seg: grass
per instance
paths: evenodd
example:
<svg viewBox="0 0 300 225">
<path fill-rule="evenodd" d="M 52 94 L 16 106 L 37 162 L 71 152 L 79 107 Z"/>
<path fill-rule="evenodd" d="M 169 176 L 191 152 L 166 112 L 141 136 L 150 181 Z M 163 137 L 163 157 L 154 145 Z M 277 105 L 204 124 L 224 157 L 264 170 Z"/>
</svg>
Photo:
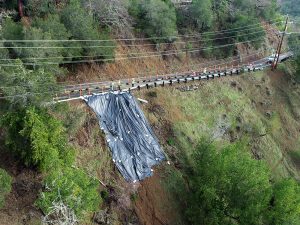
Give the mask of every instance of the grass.
<svg viewBox="0 0 300 225">
<path fill-rule="evenodd" d="M 300 143 L 298 128 L 300 124 L 296 117 L 300 100 L 296 92 L 288 89 L 287 94 L 273 87 L 269 76 L 260 71 L 253 74 L 247 74 L 238 77 L 219 79 L 212 81 L 194 82 L 200 88 L 192 92 L 182 92 L 174 88 L 159 88 L 148 91 L 134 92 L 135 96 L 148 100 L 149 104 L 142 105 L 145 114 L 152 126 L 156 130 L 161 143 L 167 154 L 171 158 L 172 166 L 163 167 L 161 174 L 162 183 L 167 191 L 173 195 L 170 201 L 173 207 L 178 208 L 178 212 L 183 211 L 185 196 L 180 195 L 186 188 L 186 176 L 189 172 L 190 157 L 198 142 L 204 137 L 213 138 L 217 145 L 222 146 L 232 142 L 246 138 L 255 158 L 259 158 L 266 161 L 272 171 L 274 180 L 291 176 L 299 178 L 299 171 L 294 165 L 300 165 L 300 150 L 289 152 L 290 148 L 295 150 Z M 119 173 L 115 171 L 109 150 L 105 145 L 105 141 L 98 125 L 98 121 L 88 111 L 85 105 L 81 104 L 53 112 L 64 120 L 69 132 L 69 138 L 77 150 L 77 166 L 85 169 L 90 176 L 96 177 L 105 183 L 113 186 L 122 180 Z M 287 101 L 279 101 L 278 96 L 284 95 Z M 270 89 L 272 96 L 266 95 L 266 88 Z M 137 200 L 136 196 L 130 196 L 133 203 Z M 272 112 L 270 118 L 264 114 L 268 111 Z M 262 104 L 266 100 L 271 103 L 266 105 Z M 107 190 L 101 189 L 103 193 Z"/>
<path fill-rule="evenodd" d="M 240 77 L 223 79 L 206 82 L 202 82 L 198 90 L 191 92 L 181 92 L 175 88 L 169 89 L 160 88 L 156 89 L 156 97 L 152 98 L 148 97 L 150 104 L 159 105 L 163 107 L 165 111 L 164 119 L 171 121 L 174 137 L 166 139 L 168 144 L 178 149 L 180 155 L 187 155 L 187 159 L 192 154 L 194 147 L 202 137 L 213 137 L 217 134 L 222 134 L 222 129 L 226 130 L 221 137 L 214 139 L 220 146 L 230 142 L 248 136 L 250 147 L 267 162 L 273 173 L 274 178 L 278 179 L 292 175 L 298 178 L 299 171 L 296 170 L 291 161 L 286 155 L 284 150 L 288 144 L 286 138 L 289 130 L 293 132 L 297 125 L 293 111 L 286 107 L 282 110 L 283 104 L 290 104 L 291 100 L 294 105 L 299 105 L 300 101 L 298 97 L 296 97 L 287 102 L 278 101 L 278 95 L 282 95 L 282 91 L 273 87 L 269 76 L 267 76 L 265 71 L 259 71 L 255 73 L 246 74 Z M 160 120 L 145 107 L 146 113 L 152 123 L 153 120 L 158 125 Z M 147 99 L 147 92 L 143 91 L 137 94 Z M 271 111 L 271 118 L 266 117 L 267 111 Z M 265 93 L 267 89 L 271 91 L 271 97 Z M 269 103 L 261 106 L 262 102 Z M 237 82 L 233 86 L 232 82 Z M 234 137 L 238 139 L 231 139 Z"/>
</svg>

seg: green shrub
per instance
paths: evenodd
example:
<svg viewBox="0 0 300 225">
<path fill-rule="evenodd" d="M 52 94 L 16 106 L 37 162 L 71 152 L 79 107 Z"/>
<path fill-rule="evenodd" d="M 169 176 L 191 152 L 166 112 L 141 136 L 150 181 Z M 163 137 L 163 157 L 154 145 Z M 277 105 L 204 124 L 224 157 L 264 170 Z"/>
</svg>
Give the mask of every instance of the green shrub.
<svg viewBox="0 0 300 225">
<path fill-rule="evenodd" d="M 5 196 L 11 191 L 11 187 L 12 179 L 5 170 L 4 170 L 0 168 L 0 210 L 3 207 L 5 199 Z"/>
<path fill-rule="evenodd" d="M 27 106 L 32 105 L 40 105 L 43 103 L 51 101 L 53 96 L 55 92 L 59 90 L 56 84 L 56 80 L 53 74 L 43 68 L 37 68 L 34 70 L 30 70 L 25 68 L 20 60 L 14 60 L 13 62 L 14 66 L 0 67 L 0 81 L 2 85 L 1 91 L 7 96 L 14 96 L 7 99 L 7 100 L 11 105 L 11 107 L 15 108 Z M 12 63 L 12 61 L 6 61 L 6 63 Z"/>
<path fill-rule="evenodd" d="M 292 179 L 284 179 L 274 185 L 274 191 L 273 198 L 271 202 L 272 207 L 269 214 L 270 218 L 270 224 L 284 224 L 295 225 L 300 223 L 300 186 L 298 182 Z"/>
<path fill-rule="evenodd" d="M 52 171 L 46 178 L 44 182 L 47 189 L 41 193 L 39 198 L 36 203 L 37 206 L 42 209 L 43 213 L 49 213 L 51 207 L 53 202 L 57 202 L 61 201 L 74 211 L 77 216 L 81 218 L 85 212 L 93 212 L 97 210 L 100 205 L 101 201 L 100 192 L 99 194 L 97 190 L 99 186 L 99 182 L 87 176 L 83 170 L 79 169 L 67 168 L 67 167 L 54 172 Z"/>
<path fill-rule="evenodd" d="M 31 25 L 40 29 L 44 32 L 51 34 L 51 38 L 55 40 L 69 40 L 72 36 L 63 23 L 61 23 L 59 15 L 55 14 L 51 15 L 46 16 L 48 17 L 42 18 L 36 18 Z M 61 49 L 61 53 L 63 57 L 68 57 L 65 61 L 70 61 L 73 59 L 69 57 L 82 55 L 83 51 L 83 50 L 80 45 L 80 42 L 72 42 L 66 41 L 64 42 L 55 42 L 55 46 L 64 47 L 66 47 Z"/>
<path fill-rule="evenodd" d="M 54 13 L 56 10 L 55 5 L 55 1 L 53 0 L 28 0 L 26 1 L 25 10 L 27 15 L 33 17 L 33 16 L 37 16 L 41 17 L 46 15 L 50 13 Z"/>
<path fill-rule="evenodd" d="M 171 42 L 175 40 L 174 38 L 177 34 L 176 19 L 176 13 L 174 7 L 164 1 L 160 0 L 141 0 L 143 1 L 132 0 L 131 5 L 129 11 L 131 15 L 135 18 L 137 22 L 136 27 L 139 30 L 143 31 L 148 37 L 152 37 L 154 42 L 162 42 L 167 41 Z M 160 38 L 156 39 L 153 37 L 166 37 L 164 38 Z"/>
<path fill-rule="evenodd" d="M 243 144 L 237 144 L 226 147 L 218 151 L 215 146 L 204 140 L 203 140 L 194 155 L 194 171 L 192 175 L 190 186 L 191 188 L 187 214 L 192 224 L 263 224 L 264 214 L 268 207 L 269 202 L 271 198 L 272 189 L 269 179 L 269 172 L 264 162 L 251 159 Z"/>
<path fill-rule="evenodd" d="M 29 108 L 26 110 L 22 110 L 13 113 L 11 112 L 6 114 L 1 120 L 1 125 L 6 128 L 6 134 L 5 143 L 15 154 L 19 158 L 28 166 L 37 166 L 39 170 L 44 172 L 58 168 L 62 165 L 71 166 L 74 161 L 74 150 L 68 146 L 64 128 L 60 122 L 48 114 L 44 111 L 33 108 Z"/>
<path fill-rule="evenodd" d="M 193 29 L 196 29 L 197 31 L 201 31 L 209 29 L 212 25 L 213 21 L 213 17 L 212 4 L 211 0 L 194 0 L 189 8 L 189 15 L 188 17 L 191 25 Z"/>
<path fill-rule="evenodd" d="M 84 51 L 84 55 L 106 59 L 113 58 L 114 56 L 115 43 L 112 41 L 110 41 L 109 34 L 105 29 L 102 29 L 100 33 L 99 27 L 94 19 L 92 15 L 85 11 L 85 10 L 81 5 L 80 1 L 73 0 L 61 11 L 61 20 L 62 22 L 71 34 L 71 38 L 79 40 L 105 40 L 100 42 L 98 41 L 92 42 L 94 41 L 86 41 L 80 42 Z M 103 46 L 101 47 L 88 47 L 90 46 Z"/>
</svg>

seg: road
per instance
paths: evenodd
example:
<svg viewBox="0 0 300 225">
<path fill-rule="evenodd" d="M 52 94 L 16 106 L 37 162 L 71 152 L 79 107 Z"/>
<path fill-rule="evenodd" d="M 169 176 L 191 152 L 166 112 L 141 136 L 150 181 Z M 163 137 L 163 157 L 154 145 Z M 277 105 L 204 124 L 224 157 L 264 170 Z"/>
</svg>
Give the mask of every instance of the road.
<svg viewBox="0 0 300 225">
<path fill-rule="evenodd" d="M 78 99 L 82 99 L 83 97 L 88 95 L 106 93 L 110 91 L 129 91 L 138 90 L 142 88 L 147 88 L 161 86 L 172 85 L 176 83 L 186 82 L 198 80 L 204 80 L 213 79 L 217 77 L 221 77 L 229 75 L 239 74 L 245 72 L 250 72 L 258 70 L 262 70 L 266 68 L 271 66 L 270 56 L 245 64 L 241 65 L 233 65 L 230 67 L 227 66 L 222 68 L 221 67 L 207 70 L 199 71 L 195 71 L 179 74 L 155 75 L 157 76 L 142 77 L 118 80 L 118 81 L 97 82 L 77 84 L 75 85 L 67 85 L 63 87 L 63 92 L 54 97 L 53 102 L 61 102 L 74 100 Z M 279 62 L 283 62 L 293 56 L 293 52 L 288 52 L 280 55 Z"/>
</svg>

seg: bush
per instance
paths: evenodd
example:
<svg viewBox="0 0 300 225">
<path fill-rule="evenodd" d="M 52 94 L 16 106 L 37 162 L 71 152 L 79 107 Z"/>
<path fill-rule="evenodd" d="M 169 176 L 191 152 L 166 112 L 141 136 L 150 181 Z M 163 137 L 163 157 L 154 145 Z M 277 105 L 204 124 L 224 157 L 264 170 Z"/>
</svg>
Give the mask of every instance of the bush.
<svg viewBox="0 0 300 225">
<path fill-rule="evenodd" d="M 2 37 L 7 40 L 22 40 L 24 39 L 23 32 L 23 27 L 21 23 L 15 23 L 12 19 L 8 18 L 3 21 L 2 28 L 1 33 L 2 31 Z M 11 43 L 7 43 L 6 41 L 6 45 L 11 46 Z"/>
<path fill-rule="evenodd" d="M 58 75 L 63 75 L 65 71 L 57 65 L 63 61 L 62 56 L 66 49 L 60 48 L 47 48 L 53 46 L 53 43 L 47 41 L 41 42 L 37 42 L 33 40 L 51 40 L 54 32 L 50 33 L 44 26 L 45 33 L 42 29 L 35 27 L 24 27 L 19 23 L 14 22 L 10 19 L 4 20 L 3 29 L 3 35 L 4 39 L 9 40 L 32 40 L 32 42 L 20 42 L 8 41 L 3 44 L 7 47 L 12 47 L 10 50 L 10 55 L 14 58 L 18 58 L 22 60 L 22 62 L 27 63 L 26 68 L 35 69 L 39 68 L 43 68 Z M 57 29 L 61 28 L 54 19 L 53 25 L 57 25 Z M 55 44 L 56 46 L 61 47 L 60 43 L 59 45 Z M 59 33 L 62 34 L 62 32 Z"/>
<path fill-rule="evenodd" d="M 192 224 L 263 224 L 264 215 L 264 211 L 267 210 L 272 191 L 269 179 L 269 172 L 264 162 L 251 159 L 250 155 L 246 152 L 244 145 L 238 144 L 227 147 L 218 151 L 215 146 L 206 141 L 202 141 L 193 157 L 194 159 L 194 171 L 192 175 L 191 182 L 190 198 L 188 206 L 187 215 Z"/>
<path fill-rule="evenodd" d="M 14 66 L 5 67 L 1 67 L 0 70 L 1 74 L 0 81 L 3 86 L 1 89 L 2 93 L 6 96 L 14 96 L 7 99 L 7 100 L 11 105 L 11 107 L 16 108 L 32 105 L 40 105 L 48 101 L 51 101 L 55 91 L 58 91 L 55 78 L 51 72 L 47 71 L 43 68 L 37 68 L 34 70 L 29 70 L 25 68 L 20 60 L 16 60 L 18 61 L 13 61 Z M 6 61 L 6 63 L 12 63 L 12 61 Z"/>
<path fill-rule="evenodd" d="M 212 25 L 213 20 L 213 16 L 212 5 L 211 0 L 194 0 L 189 8 L 189 12 L 190 24 L 192 27 L 192 28 L 197 30 L 198 31 L 203 31 L 209 29 Z"/>
<path fill-rule="evenodd" d="M 27 15 L 33 17 L 33 16 L 37 16 L 41 17 L 46 15 L 50 13 L 52 14 L 53 13 L 56 11 L 55 5 L 55 1 L 53 0 L 27 0 L 26 2 L 25 10 Z"/>
<path fill-rule="evenodd" d="M 271 219 L 270 220 L 270 224 L 286 224 L 293 225 L 300 224 L 300 186 L 298 182 L 292 179 L 284 179 L 274 185 L 274 194 L 271 203 L 272 206 L 271 211 L 269 214 Z"/>
<path fill-rule="evenodd" d="M 131 6 L 129 10 L 130 14 L 135 18 L 137 22 L 136 27 L 139 30 L 143 31 L 148 37 L 152 37 L 154 42 L 162 42 L 167 41 L 171 42 L 175 40 L 173 37 L 177 35 L 176 18 L 176 13 L 174 7 L 164 1 L 160 0 L 141 0 L 143 1 L 131 0 Z M 160 38 L 156 39 L 153 37 L 166 37 L 164 38 Z"/>
<path fill-rule="evenodd" d="M 71 39 L 72 35 L 67 29 L 64 25 L 65 24 L 61 23 L 59 15 L 55 14 L 51 15 L 49 15 L 44 18 L 35 18 L 32 24 L 35 27 L 42 30 L 44 33 L 48 33 L 50 34 L 52 39 L 57 40 L 67 40 Z M 65 47 L 67 48 L 62 48 L 60 54 L 65 57 L 69 57 L 65 60 L 68 61 L 72 60 L 72 56 L 78 56 L 82 55 L 83 51 L 81 47 L 80 42 L 70 42 L 67 41 L 63 42 L 55 42 L 55 46 L 61 47 Z M 68 47 L 72 47 L 72 48 L 68 48 Z"/>
<path fill-rule="evenodd" d="M 65 26 L 71 34 L 71 38 L 79 40 L 96 40 L 96 42 L 90 41 L 86 41 L 80 42 L 84 50 L 84 54 L 88 56 L 101 58 L 105 59 L 109 59 L 114 57 L 114 53 L 115 43 L 111 41 L 110 42 L 109 33 L 103 29 L 99 33 L 99 28 L 97 24 L 92 15 L 85 11 L 85 9 L 81 5 L 79 1 L 73 0 L 61 11 L 61 20 Z M 100 42 L 98 40 L 105 40 Z M 90 46 L 97 46 L 95 47 L 88 47 Z M 96 47 L 101 46 L 103 47 Z"/>
<path fill-rule="evenodd" d="M 82 217 L 85 212 L 92 212 L 97 210 L 100 205 L 101 201 L 100 195 L 97 190 L 99 186 L 99 182 L 87 176 L 83 170 L 79 169 L 63 168 L 58 171 L 52 172 L 47 176 L 44 182 L 47 189 L 41 193 L 39 198 L 36 203 L 39 208 L 46 214 L 50 212 L 50 208 L 53 202 L 61 201 L 71 209 L 74 210 L 75 214 L 80 218 Z"/>
<path fill-rule="evenodd" d="M 62 124 L 44 111 L 33 108 L 29 108 L 26 110 L 21 110 L 13 113 L 11 112 L 6 114 L 1 120 L 1 125 L 6 128 L 6 134 L 5 143 L 15 154 L 19 158 L 28 166 L 37 166 L 39 170 L 44 172 L 57 169 L 61 165 L 71 166 L 74 160 L 74 150 L 67 145 L 67 141 Z"/>
<path fill-rule="evenodd" d="M 12 179 L 5 170 L 4 170 L 0 168 L 0 210 L 3 206 L 5 201 L 5 196 L 11 191 L 11 187 Z"/>
</svg>

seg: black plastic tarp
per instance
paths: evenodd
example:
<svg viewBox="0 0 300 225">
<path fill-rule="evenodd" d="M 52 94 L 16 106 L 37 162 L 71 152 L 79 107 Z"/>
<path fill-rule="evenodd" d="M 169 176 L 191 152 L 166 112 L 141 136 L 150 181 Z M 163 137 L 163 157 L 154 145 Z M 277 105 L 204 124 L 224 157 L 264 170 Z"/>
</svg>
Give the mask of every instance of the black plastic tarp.
<svg viewBox="0 0 300 225">
<path fill-rule="evenodd" d="M 113 160 L 119 170 L 127 181 L 136 181 L 141 180 L 152 175 L 151 167 L 157 164 L 161 161 L 165 159 L 165 155 L 161 149 L 157 139 L 145 117 L 136 100 L 131 94 L 126 92 L 127 93 L 110 93 L 85 97 L 85 100 L 97 115 L 101 129 L 104 131 L 108 145 L 111 151 Z"/>
</svg>

